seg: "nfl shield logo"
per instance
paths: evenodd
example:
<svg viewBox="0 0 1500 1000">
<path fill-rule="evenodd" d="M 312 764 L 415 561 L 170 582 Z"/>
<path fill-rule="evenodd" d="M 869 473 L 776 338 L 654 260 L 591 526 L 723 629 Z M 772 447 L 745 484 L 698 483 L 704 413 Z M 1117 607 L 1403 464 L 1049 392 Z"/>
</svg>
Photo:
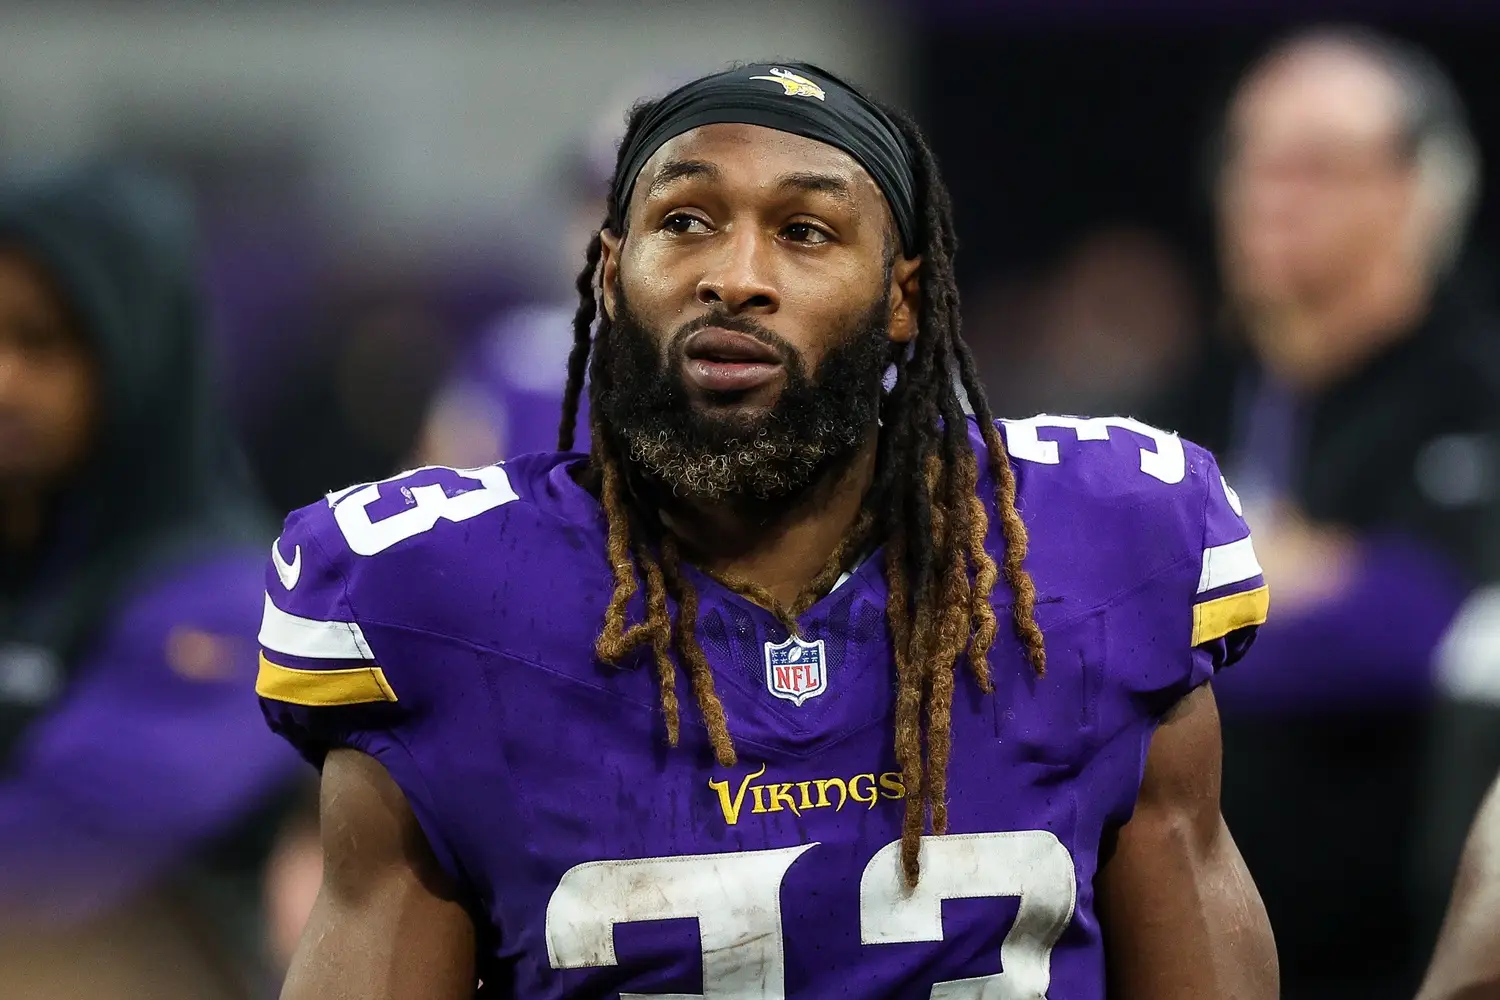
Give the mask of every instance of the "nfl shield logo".
<svg viewBox="0 0 1500 1000">
<path fill-rule="evenodd" d="M 767 687 L 771 694 L 799 706 L 808 699 L 824 693 L 827 687 L 825 643 L 822 639 L 809 643 L 791 635 L 787 640 L 778 644 L 766 642 L 764 646 Z"/>
</svg>

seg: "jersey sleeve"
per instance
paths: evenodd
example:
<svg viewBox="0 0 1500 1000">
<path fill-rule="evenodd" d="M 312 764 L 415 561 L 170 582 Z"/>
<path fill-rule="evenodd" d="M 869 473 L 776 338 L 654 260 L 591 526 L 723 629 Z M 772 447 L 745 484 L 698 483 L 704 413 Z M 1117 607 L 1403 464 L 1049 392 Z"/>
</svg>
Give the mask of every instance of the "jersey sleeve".
<svg viewBox="0 0 1500 1000">
<path fill-rule="evenodd" d="M 1221 473 L 1211 453 L 1194 445 L 1188 445 L 1189 462 L 1201 493 L 1201 561 L 1192 600 L 1192 648 L 1194 685 L 1209 680 L 1216 671 L 1233 664 L 1243 656 L 1253 641 L 1257 627 L 1266 620 L 1269 609 L 1269 592 L 1254 550 L 1250 531 L 1238 497 Z"/>
<path fill-rule="evenodd" d="M 1209 451 L 1176 435 L 1125 417 L 1096 418 L 1044 415 L 1002 424 L 1017 480 L 1017 505 L 1032 531 L 1028 567 L 1039 595 L 1037 618 L 1059 667 L 1081 661 L 1081 684 L 1096 708 L 1100 735 L 1132 729 L 1143 719 L 1154 720 L 1245 654 L 1268 611 L 1268 594 L 1241 506 Z"/>
<path fill-rule="evenodd" d="M 389 742 L 457 695 L 453 686 L 438 684 L 435 641 L 457 632 L 463 594 L 455 588 L 472 556 L 471 532 L 496 530 L 483 516 L 518 499 L 502 466 L 474 469 L 420 468 L 386 480 L 342 490 L 292 514 L 269 554 L 257 689 L 271 726 L 316 764 L 335 745 L 367 749 L 376 736 Z"/>
<path fill-rule="evenodd" d="M 460 704 L 476 704 L 473 676 L 456 656 L 459 618 L 475 619 L 461 583 L 476 533 L 499 534 L 491 513 L 517 499 L 502 466 L 464 470 L 429 467 L 338 492 L 289 516 L 268 558 L 256 689 L 269 726 L 318 767 L 331 749 L 352 748 L 377 760 L 401 789 L 442 866 L 461 883 L 464 878 L 442 818 L 455 815 L 452 784 L 444 777 L 450 719 Z"/>
<path fill-rule="evenodd" d="M 375 734 L 391 731 L 409 714 L 412 691 L 405 701 L 371 645 L 367 632 L 355 613 L 351 596 L 362 584 L 368 585 L 364 568 L 340 536 L 329 503 L 318 503 L 291 514 L 274 545 L 266 568 L 263 616 L 258 638 L 261 649 L 256 688 L 270 727 L 289 742 L 308 760 L 318 766 L 329 749 L 346 746 L 369 751 Z"/>
</svg>

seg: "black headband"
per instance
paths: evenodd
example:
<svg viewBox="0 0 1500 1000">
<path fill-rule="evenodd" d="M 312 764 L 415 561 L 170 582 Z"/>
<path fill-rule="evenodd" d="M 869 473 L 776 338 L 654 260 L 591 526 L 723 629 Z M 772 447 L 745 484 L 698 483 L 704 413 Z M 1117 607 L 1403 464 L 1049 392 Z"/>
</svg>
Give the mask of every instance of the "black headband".
<svg viewBox="0 0 1500 1000">
<path fill-rule="evenodd" d="M 663 144 L 675 137 L 703 125 L 726 123 L 758 125 L 809 138 L 841 149 L 861 164 L 882 190 L 890 206 L 906 255 L 914 254 L 918 245 L 914 171 L 910 151 L 894 121 L 876 106 L 828 73 L 806 64 L 792 63 L 783 65 L 755 64 L 695 80 L 666 95 L 651 108 L 630 145 L 622 151 L 621 166 L 612 195 L 614 205 L 623 218 L 640 169 Z"/>
</svg>

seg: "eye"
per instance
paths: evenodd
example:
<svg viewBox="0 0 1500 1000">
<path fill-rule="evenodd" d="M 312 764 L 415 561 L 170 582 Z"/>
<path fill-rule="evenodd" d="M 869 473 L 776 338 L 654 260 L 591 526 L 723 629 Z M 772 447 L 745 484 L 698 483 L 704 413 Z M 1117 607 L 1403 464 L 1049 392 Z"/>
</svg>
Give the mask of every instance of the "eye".
<svg viewBox="0 0 1500 1000">
<path fill-rule="evenodd" d="M 695 216 L 680 212 L 674 212 L 665 217 L 660 225 L 661 230 L 679 235 L 683 235 L 696 232 L 707 232 L 708 227 L 705 221 Z"/>
<path fill-rule="evenodd" d="M 831 236 L 824 230 L 810 223 L 802 222 L 794 222 L 786 226 L 782 231 L 783 237 L 794 243 L 809 245 L 818 245 L 832 241 Z"/>
</svg>

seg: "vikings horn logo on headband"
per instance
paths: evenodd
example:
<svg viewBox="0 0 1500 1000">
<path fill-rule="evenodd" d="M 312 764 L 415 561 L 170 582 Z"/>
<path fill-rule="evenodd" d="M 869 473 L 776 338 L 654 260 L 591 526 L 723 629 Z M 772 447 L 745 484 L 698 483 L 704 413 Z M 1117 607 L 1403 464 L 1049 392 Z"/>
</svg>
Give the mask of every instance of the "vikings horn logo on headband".
<svg viewBox="0 0 1500 1000">
<path fill-rule="evenodd" d="M 773 67 L 769 70 L 770 76 L 752 76 L 751 80 L 765 80 L 780 83 L 785 91 L 785 96 L 794 96 L 811 97 L 823 102 L 826 98 L 824 90 L 817 84 L 803 76 L 778 67 Z"/>
<path fill-rule="evenodd" d="M 753 63 L 689 82 L 655 102 L 619 154 L 619 168 L 610 194 L 611 224 L 623 225 L 637 178 L 649 159 L 668 141 L 690 130 L 712 124 L 743 124 L 777 130 L 827 144 L 852 156 L 871 176 L 890 204 L 905 252 L 922 245 L 914 160 L 900 127 L 885 112 L 835 76 L 815 66 L 797 63 Z M 779 90 L 765 87 L 762 81 L 779 85 Z"/>
</svg>

